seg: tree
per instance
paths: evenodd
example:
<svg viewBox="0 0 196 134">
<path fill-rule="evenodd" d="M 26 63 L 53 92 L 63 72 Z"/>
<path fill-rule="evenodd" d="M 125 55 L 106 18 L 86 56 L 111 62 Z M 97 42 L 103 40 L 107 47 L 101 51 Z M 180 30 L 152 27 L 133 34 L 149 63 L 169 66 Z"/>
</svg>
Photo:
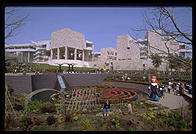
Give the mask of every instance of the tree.
<svg viewBox="0 0 196 134">
<path fill-rule="evenodd" d="M 192 26 L 185 26 L 188 28 L 183 30 L 178 26 L 183 24 L 177 24 L 175 17 L 175 8 L 171 8 L 167 7 L 168 8 L 162 7 L 158 7 L 156 8 L 152 8 L 152 9 L 149 16 L 146 11 L 143 16 L 144 18 L 144 24 L 143 26 L 139 28 L 133 29 L 135 31 L 149 31 L 149 30 L 153 31 L 162 36 L 165 36 L 169 38 L 167 39 L 172 39 L 178 42 L 188 44 L 192 44 L 192 30 Z M 160 34 L 159 30 L 160 31 L 161 29 L 162 33 Z M 190 27 L 191 29 L 189 29 Z"/>
<path fill-rule="evenodd" d="M 182 69 L 187 72 L 191 72 L 192 68 L 191 70 L 192 66 L 192 59 L 188 57 L 186 58 L 185 58 L 181 56 L 176 55 L 178 54 L 172 55 L 174 54 L 171 54 L 167 57 L 166 57 L 169 64 L 169 68 L 170 68 L 172 72 L 172 69 L 176 69 L 174 70 L 179 71 Z M 184 59 L 182 60 L 186 61 L 186 64 L 180 61 L 179 59 Z M 178 57 L 177 59 L 175 58 Z"/>
<path fill-rule="evenodd" d="M 150 57 L 152 61 L 153 66 L 156 68 L 157 71 L 157 69 L 162 63 L 162 57 L 160 56 L 156 53 L 157 54 L 152 54 Z"/>
<path fill-rule="evenodd" d="M 17 16 L 17 9 L 13 7 L 6 7 L 5 10 L 5 40 L 10 39 L 10 38 L 15 36 L 17 30 L 22 27 L 25 23 L 27 19 L 27 16 Z"/>
<path fill-rule="evenodd" d="M 181 43 L 192 45 L 192 26 L 186 26 L 187 29 L 183 29 L 179 26 L 181 26 L 184 24 L 180 24 L 176 21 L 175 14 L 175 8 L 171 7 L 159 7 L 155 8 L 150 9 L 152 10 L 147 10 L 150 12 L 149 16 L 147 12 L 144 13 L 144 25 L 143 23 L 142 27 L 136 28 L 132 28 L 132 30 L 137 32 L 141 32 L 146 31 L 144 32 L 151 31 L 152 31 L 158 34 L 158 35 L 166 37 L 166 41 L 164 44 L 167 50 L 168 51 L 164 51 L 157 48 L 153 48 L 167 55 L 168 56 L 167 58 L 168 62 L 171 62 L 170 67 L 172 67 L 174 66 L 172 62 L 171 61 L 177 61 L 182 63 L 180 64 L 185 64 L 182 66 L 188 66 L 190 65 L 188 61 L 183 58 L 177 55 L 172 55 L 172 59 L 170 59 L 172 54 L 169 47 L 167 46 L 167 42 L 169 42 L 171 40 Z M 191 66 L 192 68 L 192 63 Z M 161 34 L 160 32 L 161 30 Z"/>
</svg>

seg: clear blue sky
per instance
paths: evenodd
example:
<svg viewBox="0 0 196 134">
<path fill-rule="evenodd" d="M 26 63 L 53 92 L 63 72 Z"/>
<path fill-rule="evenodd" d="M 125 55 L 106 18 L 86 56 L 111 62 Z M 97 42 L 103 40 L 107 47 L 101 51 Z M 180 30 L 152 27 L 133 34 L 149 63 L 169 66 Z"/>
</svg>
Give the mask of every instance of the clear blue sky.
<svg viewBox="0 0 196 134">
<path fill-rule="evenodd" d="M 129 34 L 129 33 L 138 38 L 144 38 L 144 33 L 140 33 L 136 34 L 130 29 L 132 28 L 139 27 L 143 25 L 143 15 L 144 11 L 149 11 L 149 9 L 145 7 L 101 7 L 83 7 L 85 8 L 79 7 L 17 7 L 18 11 L 17 10 L 17 15 L 28 15 L 28 19 L 25 25 L 17 31 L 17 35 L 5 42 L 12 44 L 31 43 L 31 41 L 46 40 L 51 40 L 51 33 L 55 31 L 59 30 L 63 28 L 69 28 L 75 30 L 84 34 L 86 39 L 93 42 L 95 46 L 95 51 L 100 51 L 101 48 L 106 47 L 111 47 L 116 48 L 116 39 L 118 35 Z M 188 25 L 192 27 L 192 9 L 185 7 L 178 7 L 175 13 L 177 21 L 180 23 L 178 24 Z"/>
</svg>

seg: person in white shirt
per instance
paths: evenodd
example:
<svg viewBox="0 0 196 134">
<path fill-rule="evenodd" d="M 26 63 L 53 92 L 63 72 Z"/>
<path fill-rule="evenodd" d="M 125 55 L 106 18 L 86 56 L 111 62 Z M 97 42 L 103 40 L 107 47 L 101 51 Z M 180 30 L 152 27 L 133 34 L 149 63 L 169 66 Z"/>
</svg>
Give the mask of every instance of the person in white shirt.
<svg viewBox="0 0 196 134">
<path fill-rule="evenodd" d="M 132 108 L 132 106 L 130 102 L 128 104 L 128 114 L 132 114 L 133 113 Z"/>
</svg>

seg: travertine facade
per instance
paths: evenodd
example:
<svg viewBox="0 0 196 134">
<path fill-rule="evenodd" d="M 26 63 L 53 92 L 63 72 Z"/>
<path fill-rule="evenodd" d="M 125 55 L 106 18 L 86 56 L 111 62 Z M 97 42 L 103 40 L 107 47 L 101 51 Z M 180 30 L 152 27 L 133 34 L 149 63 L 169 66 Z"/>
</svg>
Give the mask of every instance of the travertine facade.
<svg viewBox="0 0 196 134">
<path fill-rule="evenodd" d="M 74 64 L 79 67 L 89 67 L 88 62 L 92 61 L 93 44 L 92 42 L 88 41 L 85 40 L 85 38 L 84 34 L 81 33 L 70 29 L 69 28 L 66 28 L 62 29 L 52 33 L 51 36 L 51 51 L 50 58 L 48 62 L 50 64 L 61 64 L 63 63 Z"/>
<path fill-rule="evenodd" d="M 83 49 L 85 45 L 85 38 L 84 34 L 78 32 L 70 29 L 69 28 L 66 28 L 62 29 L 52 33 L 51 36 L 51 49 L 56 48 L 63 47 L 65 46 L 79 49 Z"/>
<path fill-rule="evenodd" d="M 179 44 L 173 40 L 169 40 L 165 37 L 163 37 L 156 33 L 152 31 L 148 31 L 145 37 L 145 39 L 134 40 L 130 35 L 119 35 L 117 38 L 117 60 L 112 61 L 113 63 L 113 69 L 116 70 L 141 70 L 145 69 L 154 68 L 153 64 L 152 66 L 152 60 L 148 57 L 153 54 L 157 53 L 162 56 L 166 56 L 166 53 L 163 52 L 168 52 L 168 48 L 170 53 L 177 53 L 178 55 Z M 107 54 L 103 50 L 107 48 L 102 49 L 102 50 L 99 62 L 97 61 L 98 66 L 96 67 L 100 67 L 102 68 L 107 64 L 104 64 L 107 59 Z M 159 70 L 167 70 L 168 66 L 167 61 L 163 61 L 161 65 L 158 69 Z"/>
<path fill-rule="evenodd" d="M 162 56 L 166 56 L 166 53 L 163 52 L 168 52 L 168 48 L 170 53 L 177 53 L 178 55 L 179 44 L 176 42 L 172 40 L 165 40 L 167 39 L 163 37 L 156 33 L 152 31 L 148 31 L 145 39 L 135 40 L 134 40 L 128 35 L 122 35 L 117 37 L 117 44 L 118 62 L 116 67 L 115 65 L 115 69 L 118 70 L 141 70 L 150 68 L 154 68 L 152 64 L 152 60 L 148 57 L 151 56 L 153 54 L 157 53 Z M 163 61 L 161 65 L 158 69 L 159 70 L 167 70 L 168 68 L 168 64 L 165 62 L 167 61 Z"/>
<path fill-rule="evenodd" d="M 184 56 L 187 54 L 191 54 L 193 52 L 190 50 L 186 50 L 186 44 L 180 44 L 166 37 L 161 36 L 161 31 L 159 31 L 159 34 L 152 31 L 148 31 L 144 39 L 135 40 L 129 35 L 119 35 L 117 38 L 117 48 L 115 49 L 110 47 L 101 49 L 101 52 L 97 53 L 93 53 L 94 47 L 93 42 L 85 40 L 85 35 L 79 32 L 73 30 L 66 28 L 54 32 L 51 35 L 51 40 L 43 41 L 38 41 L 37 43 L 27 44 L 10 45 L 6 45 L 6 53 L 13 53 L 24 52 L 23 59 L 24 62 L 32 62 L 33 59 L 35 63 L 36 62 L 44 62 L 53 65 L 61 64 L 64 63 L 73 64 L 78 67 L 91 67 L 100 69 L 105 67 L 111 70 L 141 70 L 145 69 L 154 68 L 151 59 L 148 57 L 153 54 L 157 53 L 162 56 L 166 56 L 168 55 L 164 52 L 168 52 L 173 53 L 180 54 Z M 168 70 L 168 65 L 167 61 L 163 61 L 161 65 L 157 70 Z"/>
<path fill-rule="evenodd" d="M 113 69 L 115 61 L 117 60 L 117 50 L 113 48 L 109 47 L 107 48 L 102 48 L 100 53 L 94 53 L 93 58 L 93 60 L 91 64 L 92 67 L 101 68 L 105 67 L 105 68 L 109 69 Z"/>
</svg>

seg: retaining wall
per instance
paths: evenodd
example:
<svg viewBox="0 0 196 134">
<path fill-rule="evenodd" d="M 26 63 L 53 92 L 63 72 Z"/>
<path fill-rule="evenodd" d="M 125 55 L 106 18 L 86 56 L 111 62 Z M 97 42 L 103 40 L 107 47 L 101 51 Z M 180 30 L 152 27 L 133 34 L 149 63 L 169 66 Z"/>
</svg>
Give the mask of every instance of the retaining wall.
<svg viewBox="0 0 196 134">
<path fill-rule="evenodd" d="M 6 75 L 5 78 L 5 83 L 12 87 L 14 89 L 15 93 L 21 94 L 25 93 L 29 93 L 38 89 L 47 88 L 51 89 L 55 89 L 59 90 L 60 88 L 57 78 L 57 75 L 55 74 L 45 74 L 41 75 L 28 75 L 24 76 L 22 75 L 14 76 L 10 76 Z M 102 84 L 104 79 L 109 75 L 107 74 L 61 74 L 66 85 L 70 87 L 85 86 L 89 86 L 100 85 Z"/>
<path fill-rule="evenodd" d="M 5 83 L 12 87 L 13 88 L 15 92 L 19 94 L 28 93 L 32 92 L 32 86 L 31 75 L 26 75 L 28 76 L 19 75 L 21 76 L 5 76 Z"/>
</svg>

